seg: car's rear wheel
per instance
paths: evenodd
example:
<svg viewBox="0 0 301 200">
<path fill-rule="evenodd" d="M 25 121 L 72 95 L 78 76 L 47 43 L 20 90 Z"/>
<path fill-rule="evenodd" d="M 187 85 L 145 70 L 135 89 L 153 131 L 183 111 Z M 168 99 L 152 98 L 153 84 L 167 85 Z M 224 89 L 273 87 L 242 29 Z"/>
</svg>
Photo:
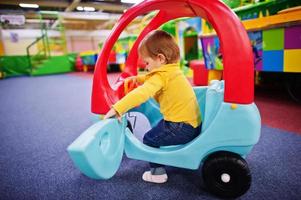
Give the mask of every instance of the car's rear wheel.
<svg viewBox="0 0 301 200">
<path fill-rule="evenodd" d="M 208 158 L 206 159 L 202 168 L 204 182 L 209 191 L 218 196 L 226 198 L 235 198 L 240 196 L 244 194 L 250 188 L 251 182 L 251 178 L 250 171 L 248 167 L 247 163 L 242 157 L 237 154 L 231 152 L 222 151 L 216 152 L 208 156 Z"/>
</svg>

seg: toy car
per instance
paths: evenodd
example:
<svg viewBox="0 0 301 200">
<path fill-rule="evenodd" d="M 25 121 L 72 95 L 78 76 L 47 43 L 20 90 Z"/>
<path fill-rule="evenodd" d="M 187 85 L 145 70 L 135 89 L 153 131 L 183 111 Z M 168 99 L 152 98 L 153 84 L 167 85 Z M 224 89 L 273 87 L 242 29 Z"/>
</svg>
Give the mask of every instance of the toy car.
<svg viewBox="0 0 301 200">
<path fill-rule="evenodd" d="M 184 145 L 168 146 L 153 148 L 145 145 L 138 140 L 127 127 L 127 122 L 124 117 L 121 124 L 115 119 L 109 119 L 97 122 L 80 135 L 68 148 L 69 155 L 81 172 L 94 179 L 107 179 L 112 177 L 118 169 L 124 152 L 130 158 L 190 169 L 197 169 L 202 166 L 204 182 L 210 191 L 217 195 L 224 197 L 237 197 L 243 194 L 249 189 L 251 182 L 250 170 L 244 159 L 258 141 L 260 136 L 260 115 L 254 101 L 254 78 L 252 50 L 248 37 L 242 25 L 238 19 L 228 7 L 219 0 L 178 0 L 174 1 L 162 0 L 147 0 L 127 10 L 116 25 L 104 46 L 97 62 L 93 81 L 92 104 L 92 112 L 99 114 L 105 114 L 108 110 L 123 94 L 123 78 L 136 73 L 134 66 L 137 66 L 137 48 L 139 43 L 148 32 L 155 29 L 165 22 L 178 17 L 185 17 L 197 16 L 204 17 L 215 28 L 220 39 L 221 48 L 223 53 L 224 75 L 224 81 L 214 81 L 208 86 L 194 88 L 200 107 L 203 123 L 200 135 L 192 141 Z M 153 10 L 159 10 L 159 12 L 142 32 L 135 43 L 130 53 L 125 67 L 128 74 L 122 74 L 114 87 L 110 86 L 107 79 L 106 69 L 109 53 L 119 35 L 126 25 L 137 16 Z M 154 100 L 149 100 L 134 110 L 144 114 L 148 119 L 152 127 L 162 118 L 158 106 Z M 172 4 L 174 9 L 169 9 Z"/>
<path fill-rule="evenodd" d="M 214 81 L 209 87 L 198 87 L 194 88 L 196 94 L 199 102 L 203 119 L 201 134 L 191 142 L 183 145 L 161 147 L 160 149 L 150 147 L 145 145 L 138 140 L 127 127 L 127 121 L 123 117 L 123 123 L 119 123 L 116 119 L 110 119 L 101 121 L 95 124 L 88 129 L 68 147 L 68 151 L 76 166 L 86 175 L 95 179 L 107 179 L 112 177 L 116 172 L 121 162 L 123 151 L 130 158 L 190 169 L 198 169 L 201 163 L 205 185 L 213 192 L 218 195 L 228 197 L 235 197 L 244 194 L 250 186 L 251 180 L 250 172 L 247 164 L 244 158 L 251 150 L 253 146 L 257 143 L 260 136 L 260 118 L 259 113 L 255 104 L 245 105 L 227 103 L 223 101 L 224 87 L 224 81 Z M 144 113 L 149 120 L 152 127 L 162 118 L 157 105 L 153 99 L 134 109 L 135 111 Z"/>
</svg>

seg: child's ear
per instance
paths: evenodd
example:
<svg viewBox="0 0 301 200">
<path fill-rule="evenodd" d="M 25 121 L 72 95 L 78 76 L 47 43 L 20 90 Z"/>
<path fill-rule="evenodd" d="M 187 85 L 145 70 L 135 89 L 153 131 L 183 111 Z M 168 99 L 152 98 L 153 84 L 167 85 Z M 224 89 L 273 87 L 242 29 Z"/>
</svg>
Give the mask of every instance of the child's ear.
<svg viewBox="0 0 301 200">
<path fill-rule="evenodd" d="M 167 61 L 165 56 L 163 54 L 159 53 L 158 56 L 160 62 L 162 63 L 166 63 L 166 61 Z"/>
</svg>

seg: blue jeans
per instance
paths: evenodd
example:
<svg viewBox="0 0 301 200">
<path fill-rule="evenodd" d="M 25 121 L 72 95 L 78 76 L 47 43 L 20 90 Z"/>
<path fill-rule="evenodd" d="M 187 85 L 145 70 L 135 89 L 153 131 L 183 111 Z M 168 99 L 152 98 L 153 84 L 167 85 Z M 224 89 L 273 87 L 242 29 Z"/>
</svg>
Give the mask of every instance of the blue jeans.
<svg viewBox="0 0 301 200">
<path fill-rule="evenodd" d="M 166 121 L 162 119 L 155 127 L 150 130 L 145 134 L 143 139 L 143 143 L 149 146 L 159 148 L 160 146 L 164 146 L 175 145 L 184 144 L 189 142 L 199 135 L 201 130 L 201 124 L 199 127 L 195 128 L 192 126 L 188 124 L 180 122 L 174 122 Z M 150 163 L 150 167 L 153 168 L 163 167 L 164 165 L 154 163 Z"/>
</svg>

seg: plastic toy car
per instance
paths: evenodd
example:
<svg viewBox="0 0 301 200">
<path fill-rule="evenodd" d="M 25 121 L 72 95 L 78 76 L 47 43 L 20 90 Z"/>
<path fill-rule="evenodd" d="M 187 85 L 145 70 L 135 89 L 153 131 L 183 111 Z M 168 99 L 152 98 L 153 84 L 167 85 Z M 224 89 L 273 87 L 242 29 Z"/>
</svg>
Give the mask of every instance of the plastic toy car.
<svg viewBox="0 0 301 200">
<path fill-rule="evenodd" d="M 127 122 L 124 117 L 123 123 L 119 123 L 116 119 L 110 119 L 101 121 L 95 124 L 88 129 L 68 147 L 68 151 L 76 166 L 86 175 L 95 179 L 107 179 L 113 176 L 119 167 L 124 150 L 128 158 L 153 162 L 190 169 L 198 169 L 203 162 L 202 168 L 204 181 L 208 188 L 214 193 L 221 196 L 232 197 L 240 196 L 246 192 L 250 186 L 251 180 L 250 172 L 247 163 L 243 158 L 249 153 L 252 148 L 258 141 L 260 134 L 260 117 L 257 108 L 255 104 L 247 105 L 240 105 L 223 102 L 224 81 L 215 81 L 208 87 L 196 87 L 195 92 L 198 98 L 203 118 L 203 122 L 201 134 L 195 139 L 187 144 L 174 146 L 166 146 L 159 149 L 153 148 L 145 145 L 138 140 L 127 127 Z M 162 118 L 157 105 L 152 99 L 134 110 L 142 113 L 150 120 L 150 124 L 154 125 Z"/>
<path fill-rule="evenodd" d="M 183 17 L 198 16 L 203 17 L 212 24 L 219 36 L 223 57 L 224 70 L 223 74 L 224 81 L 214 81 L 207 87 L 198 87 L 194 88 L 200 107 L 203 122 L 201 133 L 197 138 L 187 144 L 174 146 L 166 146 L 158 148 L 153 148 L 145 145 L 138 140 L 127 127 L 127 122 L 124 117 L 121 124 L 115 119 L 110 119 L 97 122 L 80 135 L 68 148 L 69 155 L 81 172 L 94 179 L 107 179 L 113 176 L 119 168 L 124 151 L 129 158 L 189 169 L 197 169 L 202 166 L 204 182 L 210 191 L 217 195 L 224 197 L 237 197 L 243 194 L 249 189 L 251 182 L 251 175 L 247 164 L 244 159 L 258 141 L 260 136 L 260 129 L 261 125 L 259 112 L 254 102 L 254 76 L 252 51 L 247 34 L 239 20 L 228 7 L 218 0 L 178 0 L 174 1 L 162 0 L 147 0 L 127 10 L 116 25 L 104 46 L 97 62 L 93 81 L 92 104 L 92 112 L 99 114 L 105 114 L 111 105 L 123 95 L 123 78 L 136 73 L 133 66 L 137 66 L 137 47 L 139 43 L 148 32 L 158 27 L 163 23 L 177 17 Z M 120 79 L 113 88 L 108 83 L 106 71 L 106 66 L 110 50 L 121 32 L 128 23 L 137 16 L 153 10 L 160 10 L 157 15 L 142 32 L 133 46 L 126 64 L 126 70 L 128 74 L 122 74 Z M 144 114 L 148 119 L 152 127 L 162 118 L 157 105 L 154 100 L 149 100 L 134 110 Z M 174 9 L 169 9 L 172 4 Z M 180 12 L 171 11 L 176 10 Z"/>
</svg>

